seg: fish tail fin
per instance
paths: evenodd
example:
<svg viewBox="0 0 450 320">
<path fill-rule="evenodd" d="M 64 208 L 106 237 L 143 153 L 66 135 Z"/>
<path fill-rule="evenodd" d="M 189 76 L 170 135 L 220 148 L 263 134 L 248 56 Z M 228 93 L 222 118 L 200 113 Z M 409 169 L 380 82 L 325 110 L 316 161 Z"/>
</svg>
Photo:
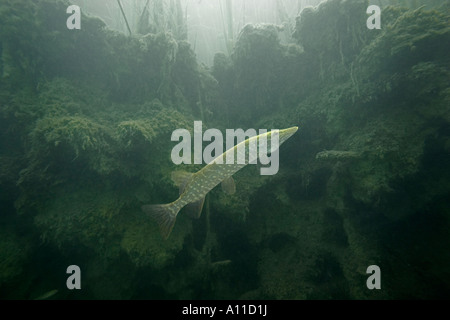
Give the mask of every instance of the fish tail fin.
<svg viewBox="0 0 450 320">
<path fill-rule="evenodd" d="M 174 226 L 179 209 L 172 203 L 167 204 L 151 205 L 143 205 L 141 208 L 146 214 L 156 220 L 161 232 L 162 237 L 166 240 L 169 236 Z"/>
</svg>

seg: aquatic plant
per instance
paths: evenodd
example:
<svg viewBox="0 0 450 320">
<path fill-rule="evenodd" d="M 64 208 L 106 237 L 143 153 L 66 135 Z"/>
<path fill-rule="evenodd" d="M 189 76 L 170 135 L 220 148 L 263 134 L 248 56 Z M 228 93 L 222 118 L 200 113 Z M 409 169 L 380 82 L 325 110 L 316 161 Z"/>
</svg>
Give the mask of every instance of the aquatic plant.
<svg viewBox="0 0 450 320">
<path fill-rule="evenodd" d="M 441 57 L 445 48 L 439 45 L 442 41 L 446 42 L 449 40 L 450 28 L 445 21 L 448 19 L 448 13 L 435 11 L 427 11 L 422 8 L 411 11 L 407 11 L 395 8 L 389 7 L 385 10 L 386 15 L 391 18 L 385 22 L 386 26 L 375 40 L 363 49 L 357 60 L 358 66 L 363 74 L 374 75 L 369 70 L 378 75 L 383 72 L 389 70 L 389 72 L 397 71 L 401 71 L 421 61 L 425 61 Z M 380 66 L 376 70 L 372 67 L 375 65 Z"/>
<path fill-rule="evenodd" d="M 365 12 L 368 6 L 368 1 L 364 0 L 352 1 L 333 0 L 321 3 L 317 8 L 305 8 L 297 18 L 293 37 L 301 44 L 305 51 L 318 57 L 319 63 L 319 72 L 321 80 L 325 81 L 336 78 L 346 77 L 351 63 L 359 52 L 374 36 L 374 32 L 370 32 L 365 26 L 366 16 Z"/>
<path fill-rule="evenodd" d="M 21 275 L 24 270 L 26 263 L 29 258 L 30 252 L 32 246 L 28 239 L 23 237 L 19 237 L 14 229 L 6 225 L 2 225 L 0 232 L 0 250 L 2 253 L 2 259 L 0 259 L 0 288 L 5 284 L 9 283 L 16 278 Z"/>
<path fill-rule="evenodd" d="M 230 94 L 232 98 L 224 107 L 226 110 L 212 110 L 221 116 L 225 111 L 228 119 L 239 119 L 241 127 L 244 123 L 247 127 L 258 113 L 270 111 L 268 110 L 274 106 L 274 101 L 278 87 L 277 79 L 274 75 L 279 67 L 283 50 L 279 42 L 277 26 L 269 25 L 254 26 L 250 24 L 242 29 L 237 39 L 231 58 L 232 66 L 228 69 L 226 58 L 222 58 L 220 55 L 215 58 L 215 64 L 213 68 L 215 74 L 220 81 L 219 85 L 224 99 L 230 99 L 226 96 Z M 219 73 L 227 73 L 225 77 Z M 247 107 L 245 109 L 241 108 L 243 104 Z"/>
</svg>

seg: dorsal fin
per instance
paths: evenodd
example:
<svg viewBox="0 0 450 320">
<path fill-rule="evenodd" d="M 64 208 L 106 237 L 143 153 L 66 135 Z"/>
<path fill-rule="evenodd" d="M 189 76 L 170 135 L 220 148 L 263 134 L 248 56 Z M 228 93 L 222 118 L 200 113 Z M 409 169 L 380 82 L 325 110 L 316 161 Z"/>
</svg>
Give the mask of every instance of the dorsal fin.
<svg viewBox="0 0 450 320">
<path fill-rule="evenodd" d="M 221 183 L 222 190 L 226 193 L 230 195 L 235 193 L 236 189 L 234 180 L 232 176 L 231 176 L 228 178 L 224 179 Z"/>
<path fill-rule="evenodd" d="M 192 177 L 193 173 L 191 173 L 184 171 L 173 171 L 171 175 L 171 178 L 174 183 L 178 188 L 179 186 L 179 191 L 180 195 L 183 193 L 186 185 L 190 180 Z"/>
</svg>

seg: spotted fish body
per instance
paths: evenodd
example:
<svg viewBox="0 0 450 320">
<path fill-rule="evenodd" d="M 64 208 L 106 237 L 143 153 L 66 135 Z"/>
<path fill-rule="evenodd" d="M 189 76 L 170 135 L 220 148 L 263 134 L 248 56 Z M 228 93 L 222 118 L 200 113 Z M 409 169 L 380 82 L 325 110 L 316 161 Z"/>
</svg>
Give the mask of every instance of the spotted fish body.
<svg viewBox="0 0 450 320">
<path fill-rule="evenodd" d="M 163 238 L 167 239 L 170 234 L 175 223 L 176 217 L 179 211 L 185 206 L 189 204 L 194 204 L 198 209 L 198 215 L 200 215 L 203 204 L 206 194 L 219 184 L 225 182 L 235 173 L 257 158 L 250 151 L 250 145 L 256 145 L 258 141 L 269 141 L 274 131 L 270 131 L 247 139 L 236 145 L 217 157 L 202 169 L 193 174 L 186 174 L 183 181 L 178 181 L 180 188 L 180 195 L 178 199 L 173 202 L 168 204 L 152 205 L 146 205 L 142 206 L 142 210 L 157 221 Z M 299 127 L 294 127 L 278 131 L 279 137 L 278 145 L 271 148 L 271 152 L 276 151 L 280 145 L 297 131 Z M 226 159 L 235 159 L 229 164 Z M 237 159 L 245 159 L 245 162 L 241 163 Z M 238 153 L 245 152 L 244 157 Z"/>
</svg>

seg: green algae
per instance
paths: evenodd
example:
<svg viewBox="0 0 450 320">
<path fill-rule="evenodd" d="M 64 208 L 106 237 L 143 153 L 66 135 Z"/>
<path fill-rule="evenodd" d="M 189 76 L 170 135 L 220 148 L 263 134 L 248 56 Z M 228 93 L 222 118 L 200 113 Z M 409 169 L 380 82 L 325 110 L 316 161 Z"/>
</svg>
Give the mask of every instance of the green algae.
<svg viewBox="0 0 450 320">
<path fill-rule="evenodd" d="M 10 228 L 2 226 L 0 230 L 0 247 L 2 254 L 2 258 L 0 264 L 0 286 L 15 279 L 21 275 L 25 268 L 27 259 L 29 259 L 30 251 L 32 246 L 27 240 L 20 237 Z"/>
</svg>

